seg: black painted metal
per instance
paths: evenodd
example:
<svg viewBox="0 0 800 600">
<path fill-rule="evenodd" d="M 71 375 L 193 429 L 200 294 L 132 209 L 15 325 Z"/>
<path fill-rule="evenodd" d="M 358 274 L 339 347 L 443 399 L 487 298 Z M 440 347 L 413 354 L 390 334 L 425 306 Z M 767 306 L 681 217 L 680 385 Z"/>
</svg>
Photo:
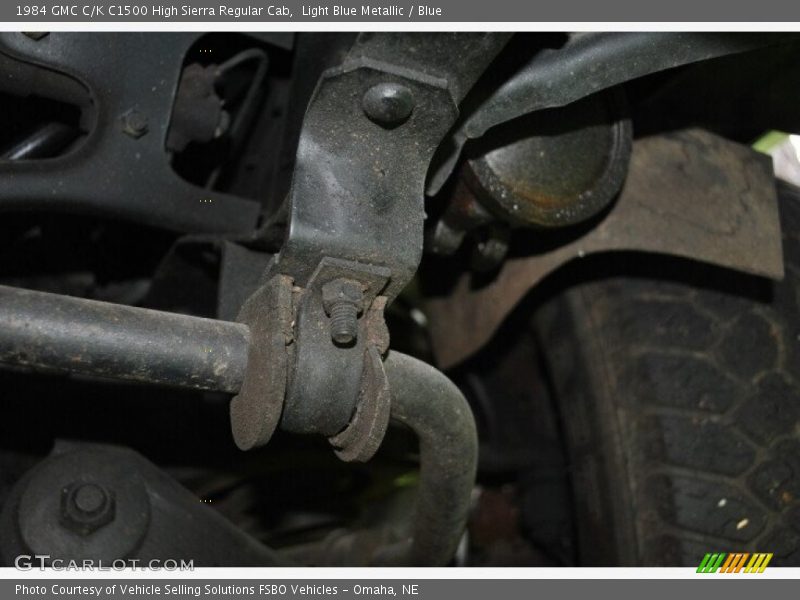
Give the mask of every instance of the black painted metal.
<svg viewBox="0 0 800 600">
<path fill-rule="evenodd" d="M 401 532 L 394 528 L 336 532 L 319 544 L 297 549 L 291 554 L 298 560 L 324 566 L 379 565 L 384 566 L 443 566 L 451 559 L 462 537 L 467 519 L 477 465 L 478 443 L 475 423 L 469 406 L 460 390 L 440 371 L 412 357 L 391 351 L 384 363 L 392 396 L 391 419 L 412 429 L 419 441 L 421 478 L 414 513 L 407 530 Z"/>
<path fill-rule="evenodd" d="M 457 105 L 509 37 L 502 34 L 362 34 L 341 66 L 325 71 L 306 114 L 299 144 L 292 191 L 289 235 L 279 255 L 278 270 L 293 277 L 297 285 L 304 287 L 324 256 L 390 268 L 392 278 L 384 294 L 393 299 L 412 277 L 421 257 L 424 210 L 424 182 L 432 155 L 457 116 Z M 410 115 L 400 124 L 376 124 L 365 113 L 362 100 L 372 87 L 385 84 L 404 87 L 414 103 Z"/>
<path fill-rule="evenodd" d="M 65 124 L 54 122 L 42 125 L 26 137 L 16 142 L 0 154 L 0 160 L 26 160 L 50 157 L 56 155 L 74 141 L 77 136 L 75 129 Z"/>
<path fill-rule="evenodd" d="M 0 162 L 0 211 L 46 209 L 111 216 L 183 232 L 250 232 L 255 228 L 258 211 L 258 203 L 214 191 L 204 190 L 180 178 L 172 169 L 165 148 L 171 113 L 185 53 L 201 33 L 144 34 L 140 33 L 82 33 L 54 32 L 38 42 L 20 33 L 0 33 L 0 62 L 11 75 L 2 81 L 2 89 L 17 94 L 35 93 L 52 99 L 78 104 L 83 110 L 82 126 L 89 132 L 86 139 L 68 154 L 46 161 Z M 133 111 L 146 120 L 146 132 L 134 135 L 126 131 L 125 116 Z"/>
<path fill-rule="evenodd" d="M 245 325 L 22 289 L 0 286 L 0 362 L 22 366 L 86 374 L 110 378 L 140 381 L 187 388 L 236 392 L 243 381 L 249 352 L 250 332 Z"/>
<path fill-rule="evenodd" d="M 248 345 L 252 334 L 246 325 L 205 319 L 0 286 L 0 362 L 119 379 L 231 392 L 239 390 L 247 372 L 257 384 L 270 362 L 253 362 L 248 373 Z M 385 549 L 374 561 L 405 564 L 444 564 L 454 551 L 464 527 L 475 473 L 477 442 L 471 411 L 458 389 L 438 369 L 398 353 L 389 353 L 384 366 L 392 398 L 391 417 L 411 428 L 420 437 L 422 480 L 413 532 L 410 539 Z M 36 517 L 30 517 L 31 505 L 23 503 L 19 517 L 28 519 L 33 538 L 49 544 L 54 532 L 36 527 Z M 117 535 L 106 535 L 108 547 L 118 553 L 139 543 L 139 537 L 128 543 Z M 317 416 L 310 425 L 298 424 L 298 428 L 325 432 L 330 424 Z M 58 533 L 57 540 L 66 540 L 64 548 L 73 548 L 70 535 Z M 114 479 L 116 471 L 98 466 L 99 471 Z M 100 485 L 123 485 L 117 479 Z M 139 525 L 143 531 L 149 528 L 146 520 Z M 107 527 L 106 520 L 91 527 Z M 143 514 L 129 506 L 130 514 Z M 257 415 L 253 427 L 264 418 Z M 81 458 L 81 465 L 94 464 Z M 51 485 L 46 479 L 39 487 Z M 64 469 L 54 470 L 60 477 Z M 53 503 L 43 500 L 45 508 Z"/>
<path fill-rule="evenodd" d="M 107 445 L 59 442 L 52 454 L 27 474 L 15 485 L 0 517 L 0 565 L 11 566 L 18 555 L 45 555 L 45 565 L 60 559 L 62 568 L 68 561 L 90 559 L 109 565 L 115 561 L 129 565 L 147 566 L 150 561 L 193 561 L 195 567 L 274 566 L 286 563 L 276 553 L 242 531 L 215 510 L 133 450 Z M 88 486 L 101 490 L 104 497 L 101 515 L 86 511 L 86 502 L 76 506 L 71 491 Z M 76 528 L 71 521 L 76 515 L 81 522 L 92 521 L 91 531 Z"/>
<path fill-rule="evenodd" d="M 536 53 L 520 71 L 491 94 L 464 122 L 453 135 L 450 151 L 432 176 L 428 188 L 429 195 L 436 193 L 450 175 L 467 140 L 480 137 L 493 127 L 532 112 L 565 105 L 610 87 L 653 73 L 714 58 L 743 52 L 796 39 L 796 34 L 679 32 L 595 32 L 572 34 L 562 48 L 544 50 Z"/>
<path fill-rule="evenodd" d="M 443 374 L 433 367 L 412 357 L 391 351 L 384 363 L 392 395 L 391 418 L 411 428 L 418 437 L 420 446 L 421 478 L 410 543 L 385 550 L 377 561 L 410 565 L 444 565 L 452 558 L 466 526 L 472 489 L 474 485 L 477 466 L 478 446 L 476 427 L 470 407 L 460 390 Z"/>
<path fill-rule="evenodd" d="M 603 89 L 656 72 L 718 57 L 748 51 L 785 40 L 785 35 L 754 33 L 749 34 L 676 32 L 597 32 L 572 34 L 562 49 L 541 51 L 515 76 L 493 93 L 467 121 L 462 129 L 469 138 L 479 137 L 491 127 L 537 110 L 565 105 Z"/>
</svg>

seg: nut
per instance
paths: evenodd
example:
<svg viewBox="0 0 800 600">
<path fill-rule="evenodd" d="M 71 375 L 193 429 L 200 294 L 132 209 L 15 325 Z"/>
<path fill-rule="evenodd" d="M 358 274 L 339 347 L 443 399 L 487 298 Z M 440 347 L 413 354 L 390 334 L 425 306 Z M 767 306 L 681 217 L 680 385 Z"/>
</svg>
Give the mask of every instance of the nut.
<svg viewBox="0 0 800 600">
<path fill-rule="evenodd" d="M 63 488 L 61 494 L 61 522 L 65 527 L 82 536 L 88 536 L 113 521 L 115 517 L 116 505 L 114 494 L 98 483 L 75 482 Z"/>
<path fill-rule="evenodd" d="M 121 119 L 123 132 L 133 138 L 138 139 L 147 133 L 149 129 L 149 123 L 147 117 L 142 113 L 135 109 L 131 109 L 122 115 Z"/>
</svg>

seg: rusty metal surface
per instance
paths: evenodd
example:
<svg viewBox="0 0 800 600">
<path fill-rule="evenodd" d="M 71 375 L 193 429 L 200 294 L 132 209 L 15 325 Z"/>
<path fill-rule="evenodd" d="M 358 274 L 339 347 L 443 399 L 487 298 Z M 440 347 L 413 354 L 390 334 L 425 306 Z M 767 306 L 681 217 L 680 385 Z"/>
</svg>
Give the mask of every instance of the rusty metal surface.
<svg viewBox="0 0 800 600">
<path fill-rule="evenodd" d="M 230 407 L 231 428 L 234 440 L 240 449 L 247 450 L 266 444 L 271 437 L 280 420 L 288 377 L 289 353 L 288 347 L 293 341 L 291 324 L 292 314 L 292 279 L 277 274 L 249 298 L 236 319 L 250 327 L 252 342 L 246 368 L 238 395 L 233 398 Z"/>
<path fill-rule="evenodd" d="M 496 130 L 494 135 L 485 137 L 471 149 L 467 173 L 472 175 L 467 180 L 486 207 L 506 221 L 521 226 L 546 227 L 561 227 L 585 221 L 599 213 L 611 203 L 622 187 L 628 169 L 632 139 L 631 121 L 627 116 L 627 99 L 619 89 L 612 93 L 596 94 L 560 109 L 534 113 Z"/>
<path fill-rule="evenodd" d="M 615 205 L 600 223 L 582 237 L 548 252 L 508 260 L 492 283 L 474 288 L 471 274 L 463 274 L 449 295 L 430 299 L 426 305 L 435 355 L 441 368 L 453 366 L 471 355 L 488 341 L 506 316 L 534 285 L 551 272 L 575 258 L 607 251 L 632 250 L 684 257 L 753 274 L 779 279 L 783 276 L 780 224 L 770 159 L 746 147 L 701 130 L 692 129 L 642 139 L 635 142 L 628 178 Z"/>
</svg>

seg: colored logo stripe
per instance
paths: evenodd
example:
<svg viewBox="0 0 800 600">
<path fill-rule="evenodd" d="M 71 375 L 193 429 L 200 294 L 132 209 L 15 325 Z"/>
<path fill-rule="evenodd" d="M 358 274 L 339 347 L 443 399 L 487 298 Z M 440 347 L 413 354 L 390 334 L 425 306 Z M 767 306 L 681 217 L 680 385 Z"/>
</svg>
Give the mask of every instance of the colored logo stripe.
<svg viewBox="0 0 800 600">
<path fill-rule="evenodd" d="M 697 570 L 698 573 L 709 573 L 716 572 L 721 565 L 726 556 L 726 553 L 707 553 L 701 562 Z"/>
<path fill-rule="evenodd" d="M 747 553 L 732 553 L 734 554 L 729 554 L 727 559 L 723 565 L 720 572 L 725 573 L 738 573 L 743 567 L 745 562 L 750 555 Z"/>
<path fill-rule="evenodd" d="M 773 553 L 757 553 L 753 555 L 744 572 L 747 573 L 763 573 L 773 556 Z"/>
<path fill-rule="evenodd" d="M 696 572 L 701 573 L 714 573 L 719 571 L 721 573 L 763 573 L 773 556 L 773 553 L 706 553 Z"/>
</svg>

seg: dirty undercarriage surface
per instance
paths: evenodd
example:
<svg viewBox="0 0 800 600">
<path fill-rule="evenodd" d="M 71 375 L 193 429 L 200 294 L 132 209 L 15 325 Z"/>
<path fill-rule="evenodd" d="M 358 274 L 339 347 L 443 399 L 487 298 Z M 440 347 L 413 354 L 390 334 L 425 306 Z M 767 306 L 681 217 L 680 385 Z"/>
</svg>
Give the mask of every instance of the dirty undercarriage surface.
<svg viewBox="0 0 800 600">
<path fill-rule="evenodd" d="M 12 565 L 19 555 L 46 554 L 53 560 L 192 560 L 196 566 L 353 565 L 379 566 L 694 565 L 707 551 L 771 551 L 775 564 L 800 565 L 800 363 L 796 361 L 798 188 L 777 178 L 763 139 L 795 140 L 800 128 L 800 42 L 795 34 L 640 33 L 3 33 L 0 40 L 0 377 L 5 391 L 0 429 L 0 566 Z"/>
</svg>

